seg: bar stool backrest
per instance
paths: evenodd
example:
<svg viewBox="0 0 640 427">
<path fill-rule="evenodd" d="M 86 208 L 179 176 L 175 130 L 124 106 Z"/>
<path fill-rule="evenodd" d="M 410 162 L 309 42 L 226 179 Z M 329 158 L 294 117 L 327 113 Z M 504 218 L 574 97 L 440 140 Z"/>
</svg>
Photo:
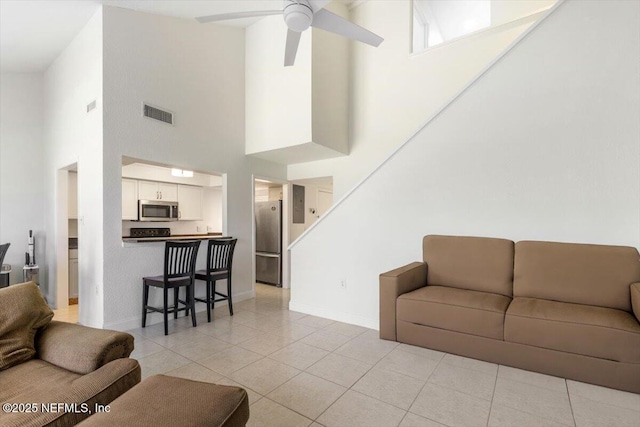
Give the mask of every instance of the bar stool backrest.
<svg viewBox="0 0 640 427">
<path fill-rule="evenodd" d="M 200 241 L 177 242 L 171 241 L 167 241 L 165 247 L 165 255 L 164 272 L 165 280 L 178 277 L 194 277 L 197 254 L 200 245 Z"/>
<path fill-rule="evenodd" d="M 4 258 L 10 245 L 10 243 L 8 243 L 0 245 L 0 266 L 2 265 Z"/>
<path fill-rule="evenodd" d="M 208 241 L 207 260 L 207 274 L 225 271 L 231 272 L 234 249 L 237 241 L 237 239 L 213 239 Z"/>
</svg>

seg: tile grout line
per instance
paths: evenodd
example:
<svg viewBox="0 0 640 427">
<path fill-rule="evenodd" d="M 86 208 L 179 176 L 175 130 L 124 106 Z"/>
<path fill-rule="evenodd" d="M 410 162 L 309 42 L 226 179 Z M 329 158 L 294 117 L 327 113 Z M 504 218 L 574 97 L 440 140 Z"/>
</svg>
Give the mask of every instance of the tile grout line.
<svg viewBox="0 0 640 427">
<path fill-rule="evenodd" d="M 274 402 L 303 416 L 308 419 L 311 419 L 312 423 L 316 421 L 320 417 L 336 402 L 345 394 L 351 389 L 346 387 L 340 386 L 346 389 L 334 400 L 315 418 L 311 418 L 305 415 L 300 413 L 293 409 L 283 404 L 278 402 Z M 303 373 L 307 373 L 306 374 L 337 385 L 341 386 L 331 381 L 317 376 L 312 374 L 305 371 L 301 371 L 296 377 Z M 276 390 L 280 387 L 293 379 L 292 378 L 274 389 L 269 394 Z M 266 394 L 264 397 L 269 398 Z M 273 399 L 269 399 L 269 400 L 273 401 Z"/>
<path fill-rule="evenodd" d="M 498 368 L 496 373 L 496 377 L 494 383 L 493 391 L 489 409 L 489 414 L 488 412 L 486 426 L 488 427 L 491 417 L 492 410 L 493 408 L 493 404 L 495 396 L 497 385 L 497 381 L 500 374 L 500 369 L 501 365 L 498 364 Z"/>
<path fill-rule="evenodd" d="M 574 427 L 577 425 L 575 418 L 575 413 L 574 415 L 573 407 L 571 399 L 571 395 L 569 391 L 568 386 L 566 379 L 564 381 L 566 392 L 567 390 L 568 401 L 569 399 L 569 405 L 571 412 L 573 423 Z"/>
<path fill-rule="evenodd" d="M 415 402 L 429 382 L 429 381 L 433 374 L 437 369 L 446 356 L 447 354 L 448 353 L 444 353 L 436 365 L 427 378 L 427 379 L 424 384 L 411 403 L 411 404 L 407 410 L 408 414 L 415 403 Z M 426 417 L 423 417 L 438 423 L 440 422 Z M 423 416 L 412 412 L 410 413 L 421 416 Z"/>
</svg>

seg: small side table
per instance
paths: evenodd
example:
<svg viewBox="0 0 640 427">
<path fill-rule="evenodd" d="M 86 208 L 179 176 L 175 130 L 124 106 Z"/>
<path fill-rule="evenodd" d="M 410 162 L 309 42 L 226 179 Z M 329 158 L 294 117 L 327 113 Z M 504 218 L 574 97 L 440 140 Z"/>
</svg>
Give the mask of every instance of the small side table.
<svg viewBox="0 0 640 427">
<path fill-rule="evenodd" d="M 1 266 L 0 273 L 0 288 L 3 288 L 9 286 L 10 282 L 10 274 L 12 270 L 10 264 L 4 264 Z"/>
</svg>

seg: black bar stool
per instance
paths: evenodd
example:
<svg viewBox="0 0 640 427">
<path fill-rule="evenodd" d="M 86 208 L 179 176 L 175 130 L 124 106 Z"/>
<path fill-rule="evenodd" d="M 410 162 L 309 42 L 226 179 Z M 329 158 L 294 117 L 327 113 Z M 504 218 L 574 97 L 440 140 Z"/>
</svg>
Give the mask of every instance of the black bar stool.
<svg viewBox="0 0 640 427">
<path fill-rule="evenodd" d="M 163 313 L 164 319 L 164 334 L 168 336 L 168 313 L 174 313 L 174 319 L 177 319 L 178 311 L 191 309 L 193 327 L 197 327 L 194 305 L 194 279 L 196 260 L 200 241 L 177 242 L 173 241 L 167 241 L 165 246 L 164 275 L 143 278 L 143 308 L 142 327 L 146 327 L 146 314 L 153 311 Z M 151 286 L 163 289 L 163 308 L 148 306 L 149 289 Z M 174 306 L 168 306 L 168 289 L 174 289 Z M 178 299 L 180 287 L 186 287 L 186 296 L 184 301 Z M 180 303 L 185 307 L 179 307 Z"/>
<path fill-rule="evenodd" d="M 206 270 L 198 270 L 195 274 L 195 279 L 206 281 L 206 299 L 195 298 L 196 301 L 207 303 L 207 316 L 208 322 L 211 322 L 211 311 L 214 307 L 215 302 L 223 301 L 227 300 L 229 308 L 230 315 L 233 315 L 232 298 L 232 264 L 234 249 L 238 239 L 213 239 L 208 241 L 207 258 L 207 266 Z M 216 281 L 227 279 L 227 294 L 216 291 Z"/>
</svg>

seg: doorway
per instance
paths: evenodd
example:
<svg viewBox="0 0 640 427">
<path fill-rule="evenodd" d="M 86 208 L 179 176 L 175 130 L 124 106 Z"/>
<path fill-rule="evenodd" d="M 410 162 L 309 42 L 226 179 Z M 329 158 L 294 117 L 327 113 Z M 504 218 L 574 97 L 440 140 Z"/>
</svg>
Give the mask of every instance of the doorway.
<svg viewBox="0 0 640 427">
<path fill-rule="evenodd" d="M 78 184 L 79 180 L 78 165 L 75 163 L 58 170 L 56 187 L 56 240 L 55 244 L 56 272 L 55 282 L 56 286 L 55 299 L 55 319 L 73 323 L 77 323 L 79 318 L 80 286 L 79 262 L 80 256 L 80 234 L 78 207 Z"/>
<path fill-rule="evenodd" d="M 289 229 L 288 225 L 290 213 L 289 194 L 289 186 L 286 182 L 265 178 L 254 177 L 253 221 L 253 252 L 254 282 L 273 286 L 279 288 L 289 288 L 289 260 L 287 247 L 289 243 Z"/>
</svg>

